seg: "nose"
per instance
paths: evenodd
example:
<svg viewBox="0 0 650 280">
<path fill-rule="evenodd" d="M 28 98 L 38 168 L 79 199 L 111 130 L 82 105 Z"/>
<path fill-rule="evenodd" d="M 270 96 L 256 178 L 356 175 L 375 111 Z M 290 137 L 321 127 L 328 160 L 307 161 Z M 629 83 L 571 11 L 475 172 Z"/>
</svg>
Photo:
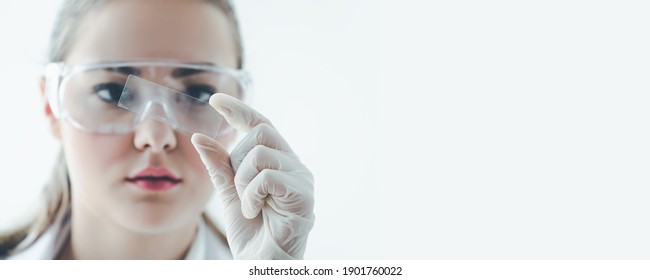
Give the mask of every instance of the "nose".
<svg viewBox="0 0 650 280">
<path fill-rule="evenodd" d="M 176 148 L 177 144 L 177 138 L 172 128 L 168 125 L 164 123 L 149 118 L 142 121 L 135 130 L 134 145 L 138 150 L 143 151 L 149 149 L 155 153 L 160 153 L 164 151 L 168 152 Z"/>
</svg>

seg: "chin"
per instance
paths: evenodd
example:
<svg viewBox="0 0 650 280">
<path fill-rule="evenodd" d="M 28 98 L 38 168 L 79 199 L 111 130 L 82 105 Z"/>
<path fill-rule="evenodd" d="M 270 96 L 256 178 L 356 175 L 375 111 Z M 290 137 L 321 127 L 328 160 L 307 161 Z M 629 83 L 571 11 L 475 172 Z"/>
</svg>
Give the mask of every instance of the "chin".
<svg viewBox="0 0 650 280">
<path fill-rule="evenodd" d="M 163 233 L 180 229 L 192 223 L 195 223 L 200 215 L 200 213 L 186 213 L 189 211 L 179 211 L 169 207 L 153 207 L 150 209 L 143 209 L 139 207 L 141 209 L 127 213 L 122 218 L 122 225 L 134 231 L 149 234 Z"/>
</svg>

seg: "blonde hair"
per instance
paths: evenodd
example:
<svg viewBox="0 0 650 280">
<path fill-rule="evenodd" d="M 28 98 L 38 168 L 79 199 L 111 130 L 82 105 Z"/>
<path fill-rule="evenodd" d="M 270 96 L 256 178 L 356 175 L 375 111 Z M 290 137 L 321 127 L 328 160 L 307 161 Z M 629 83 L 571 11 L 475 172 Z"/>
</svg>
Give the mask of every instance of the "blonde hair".
<svg viewBox="0 0 650 280">
<path fill-rule="evenodd" d="M 38 239 L 49 226 L 53 224 L 57 217 L 64 214 L 70 202 L 70 184 L 65 156 L 61 149 L 51 175 L 45 186 L 43 193 L 43 209 L 31 223 L 4 234 L 0 233 L 0 259 L 12 255 L 25 249 Z M 49 60 L 53 62 L 64 61 L 67 56 L 72 44 L 76 39 L 76 32 L 78 27 L 87 14 L 100 8 L 111 0 L 65 0 L 58 14 L 50 40 L 49 53 Z M 224 12 L 230 24 L 237 50 L 237 68 L 243 68 L 243 50 L 238 22 L 232 5 L 229 0 L 202 0 L 216 6 Z M 216 233 L 219 238 L 226 239 L 216 226 L 203 212 L 203 217 L 210 229 Z"/>
</svg>

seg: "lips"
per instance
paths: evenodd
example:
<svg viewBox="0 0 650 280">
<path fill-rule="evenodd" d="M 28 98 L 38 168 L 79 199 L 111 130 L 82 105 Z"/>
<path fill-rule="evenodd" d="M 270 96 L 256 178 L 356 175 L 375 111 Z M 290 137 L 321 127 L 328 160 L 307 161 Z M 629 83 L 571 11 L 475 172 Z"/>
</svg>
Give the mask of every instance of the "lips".
<svg viewBox="0 0 650 280">
<path fill-rule="evenodd" d="M 139 172 L 138 173 L 127 178 L 126 181 L 139 187 L 142 189 L 149 191 L 162 191 L 177 187 L 182 180 L 175 175 L 170 171 L 164 167 L 162 168 L 148 167 Z"/>
</svg>

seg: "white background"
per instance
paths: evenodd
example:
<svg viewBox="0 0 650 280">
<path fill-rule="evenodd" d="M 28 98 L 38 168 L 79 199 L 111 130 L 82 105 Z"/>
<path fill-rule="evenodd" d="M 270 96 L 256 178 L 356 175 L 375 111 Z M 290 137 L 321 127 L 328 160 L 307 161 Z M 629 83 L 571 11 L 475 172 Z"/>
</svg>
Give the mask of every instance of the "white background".
<svg viewBox="0 0 650 280">
<path fill-rule="evenodd" d="M 247 62 L 256 83 L 255 108 L 270 118 L 316 176 L 316 225 L 310 237 L 306 259 L 439 259 L 650 258 L 650 202 L 650 83 L 650 7 L 643 1 L 360 1 L 237 0 Z M 0 104 L 2 136 L 0 203 L 0 228 L 8 228 L 29 213 L 53 165 L 57 144 L 47 132 L 36 89 L 39 68 L 44 62 L 51 24 L 60 1 L 0 1 L 0 80 L 5 98 Z"/>
</svg>

